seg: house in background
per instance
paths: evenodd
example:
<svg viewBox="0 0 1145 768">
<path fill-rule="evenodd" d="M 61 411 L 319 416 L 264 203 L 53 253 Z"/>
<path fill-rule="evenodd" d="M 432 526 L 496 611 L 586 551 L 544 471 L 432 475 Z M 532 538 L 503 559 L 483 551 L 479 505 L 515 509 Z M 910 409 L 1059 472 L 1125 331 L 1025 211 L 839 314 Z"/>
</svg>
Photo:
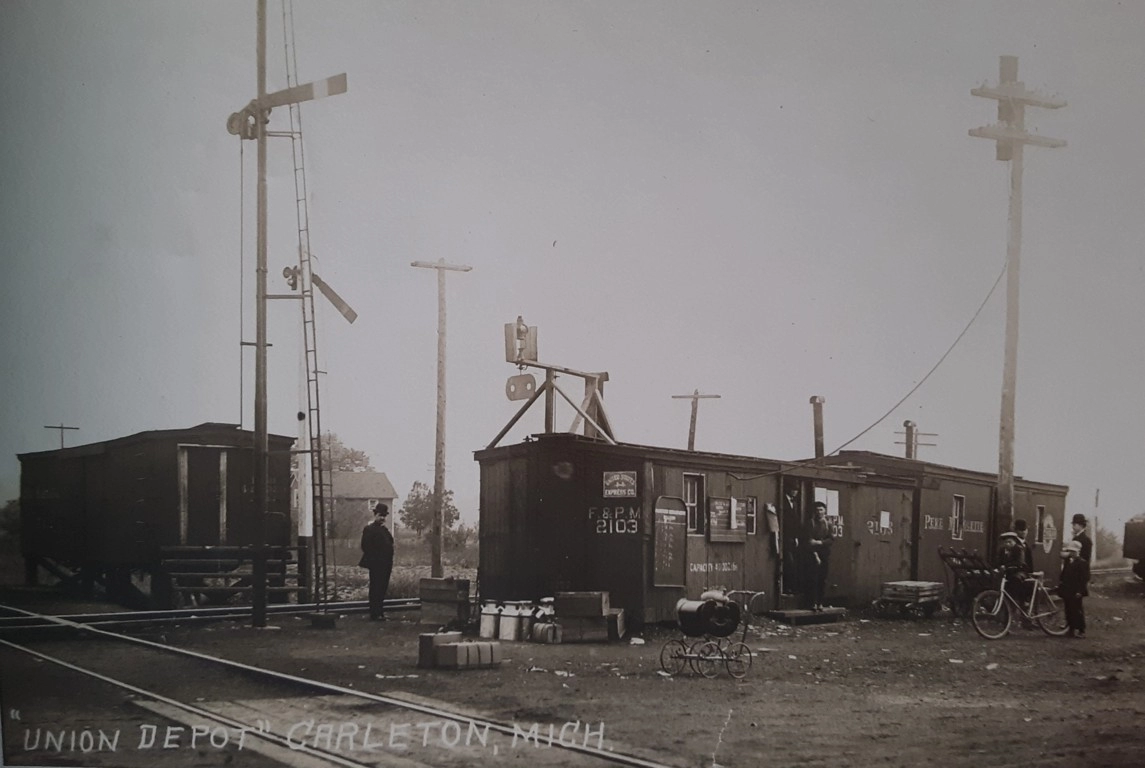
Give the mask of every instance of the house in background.
<svg viewBox="0 0 1145 768">
<path fill-rule="evenodd" d="M 360 556 L 360 537 L 362 529 L 373 517 L 373 507 L 380 501 L 389 507 L 388 527 L 392 530 L 397 512 L 397 493 L 385 473 L 372 471 L 356 472 L 333 471 L 331 475 L 333 499 L 332 509 L 333 521 L 328 539 L 332 564 L 347 565 L 356 565 Z"/>
</svg>

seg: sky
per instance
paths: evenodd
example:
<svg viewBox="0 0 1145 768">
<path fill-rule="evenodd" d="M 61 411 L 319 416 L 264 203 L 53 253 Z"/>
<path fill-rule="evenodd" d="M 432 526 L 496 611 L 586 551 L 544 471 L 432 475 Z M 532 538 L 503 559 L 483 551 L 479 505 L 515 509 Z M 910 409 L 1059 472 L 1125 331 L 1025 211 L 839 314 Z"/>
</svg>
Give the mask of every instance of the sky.
<svg viewBox="0 0 1145 768">
<path fill-rule="evenodd" d="M 848 447 L 900 455 L 906 418 L 932 436 L 918 457 L 970 469 L 997 472 L 1005 309 L 1004 282 L 990 293 L 1006 262 L 1009 166 L 968 130 L 995 122 L 996 104 L 969 92 L 997 80 L 1001 54 L 1019 57 L 1019 80 L 1069 106 L 1026 111 L 1030 130 L 1069 142 L 1066 148 L 1025 151 L 1015 462 L 1019 476 L 1070 486 L 1067 513 L 1093 514 L 1114 531 L 1145 508 L 1135 483 L 1145 465 L 1145 312 L 1145 99 L 1145 4 L 1109 2 L 431 2 L 296 2 L 293 32 L 301 83 L 347 72 L 349 92 L 302 106 L 311 249 L 318 273 L 360 313 L 352 326 L 326 305 L 318 315 L 323 426 L 368 455 L 404 497 L 416 480 L 433 485 L 437 341 L 437 276 L 409 263 L 442 259 L 473 270 L 447 274 L 447 481 L 465 520 L 476 521 L 479 475 L 473 452 L 487 446 L 520 406 L 506 399 L 503 325 L 520 316 L 538 328 L 541 362 L 610 375 L 603 398 L 618 441 L 686 448 L 692 391 L 721 396 L 700 401 L 696 449 L 785 460 L 813 455 L 811 395 L 823 396 L 828 451 L 871 429 Z M 0 9 L 0 231 L 5 279 L 0 284 L 4 363 L 0 372 L 0 500 L 19 496 L 19 453 L 58 448 L 61 422 L 68 446 L 211 421 L 253 425 L 253 352 L 238 342 L 254 339 L 255 145 L 226 133 L 226 119 L 256 95 L 254 2 L 97 2 L 5 2 Z M 272 301 L 268 309 L 270 431 L 294 435 L 299 399 L 299 310 L 296 302 Z M 269 291 L 288 292 L 280 271 L 297 257 L 290 141 L 278 138 L 269 149 Z M 268 89 L 286 87 L 281 4 L 270 0 Z M 936 371 L 898 409 L 881 419 L 945 354 L 989 294 L 985 307 Z M 508 445 L 544 428 L 539 404 L 501 442 Z M 580 380 L 562 375 L 557 384 L 577 398 Z M 286 130 L 288 112 L 276 109 L 269 128 Z M 568 429 L 575 414 L 558 408 L 558 429 Z"/>
</svg>

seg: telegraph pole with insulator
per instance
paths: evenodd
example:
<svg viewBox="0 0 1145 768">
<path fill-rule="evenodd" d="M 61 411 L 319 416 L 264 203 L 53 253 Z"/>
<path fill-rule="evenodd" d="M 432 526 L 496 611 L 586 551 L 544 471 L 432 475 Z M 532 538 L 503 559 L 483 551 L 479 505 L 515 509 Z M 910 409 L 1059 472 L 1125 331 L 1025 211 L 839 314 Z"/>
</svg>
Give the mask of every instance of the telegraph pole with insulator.
<svg viewBox="0 0 1145 768">
<path fill-rule="evenodd" d="M 1067 106 L 1064 100 L 1045 97 L 1027 89 L 1024 83 L 1018 80 L 1018 58 L 1013 56 L 1001 56 L 999 86 L 971 89 L 971 95 L 997 100 L 998 104 L 998 120 L 996 124 L 970 130 L 969 135 L 996 141 L 996 159 L 1010 162 L 1010 189 L 1007 250 L 1006 334 L 1000 421 L 997 523 L 1008 530 L 1014 521 L 1014 455 L 1016 378 L 1019 308 L 1019 272 L 1021 240 L 1023 151 L 1026 144 L 1050 148 L 1064 147 L 1067 142 L 1027 132 L 1024 122 L 1024 113 L 1027 106 L 1055 109 Z"/>
<path fill-rule="evenodd" d="M 698 413 L 698 403 L 699 399 L 719 399 L 722 395 L 704 394 L 700 394 L 699 390 L 695 389 L 692 395 L 672 395 L 672 399 L 691 399 L 691 412 L 687 451 L 694 451 L 696 430 Z"/>
</svg>

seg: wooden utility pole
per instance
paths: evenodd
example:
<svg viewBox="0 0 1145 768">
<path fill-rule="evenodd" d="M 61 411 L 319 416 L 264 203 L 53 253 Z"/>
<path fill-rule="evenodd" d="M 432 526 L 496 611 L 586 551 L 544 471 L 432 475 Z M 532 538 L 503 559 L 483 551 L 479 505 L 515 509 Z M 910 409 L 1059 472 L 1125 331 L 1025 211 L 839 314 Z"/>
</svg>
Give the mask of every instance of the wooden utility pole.
<svg viewBox="0 0 1145 768">
<path fill-rule="evenodd" d="M 1067 142 L 1027 132 L 1024 123 L 1024 111 L 1026 106 L 1056 109 L 1066 106 L 1065 100 L 1043 97 L 1028 89 L 1018 79 L 1018 58 L 1013 56 L 1001 56 L 999 86 L 971 89 L 972 95 L 998 100 L 998 122 L 993 125 L 969 130 L 971 136 L 990 139 L 996 141 L 996 159 L 1010 162 L 1010 189 L 1007 250 L 1007 305 L 1005 347 L 1000 423 L 997 522 L 1007 531 L 1014 521 L 1014 453 L 1016 374 L 1019 312 L 1019 270 L 1021 239 L 1023 151 L 1026 144 L 1051 148 L 1063 147 Z"/>
<path fill-rule="evenodd" d="M 255 536 L 255 553 L 252 577 L 252 626 L 265 627 L 267 622 L 266 521 L 268 494 L 267 364 L 267 182 L 266 178 L 267 152 L 266 124 L 269 118 L 269 111 L 261 106 L 266 100 L 266 45 L 267 39 L 266 0 L 257 0 L 257 17 L 256 68 L 257 88 L 255 125 L 257 148 L 256 310 L 255 410 L 254 417 L 254 491 L 256 515 Z"/>
<path fill-rule="evenodd" d="M 694 451 L 699 399 L 719 399 L 722 395 L 700 394 L 698 388 L 690 395 L 673 395 L 672 399 L 691 399 L 691 412 L 688 442 L 688 451 Z"/>
<path fill-rule="evenodd" d="M 43 427 L 46 429 L 50 429 L 59 430 L 60 444 L 61 449 L 65 448 L 64 441 L 64 430 L 79 430 L 79 427 L 69 426 L 65 426 L 62 421 L 58 426 L 54 425 L 47 425 Z"/>
<path fill-rule="evenodd" d="M 435 262 L 413 261 L 411 267 L 437 269 L 438 292 L 437 393 L 435 468 L 433 514 L 431 533 L 431 578 L 443 577 L 442 556 L 442 530 L 445 484 L 445 415 L 446 399 L 445 376 L 446 346 L 446 312 L 445 271 L 467 272 L 472 270 L 471 266 L 446 264 L 443 258 Z"/>
</svg>

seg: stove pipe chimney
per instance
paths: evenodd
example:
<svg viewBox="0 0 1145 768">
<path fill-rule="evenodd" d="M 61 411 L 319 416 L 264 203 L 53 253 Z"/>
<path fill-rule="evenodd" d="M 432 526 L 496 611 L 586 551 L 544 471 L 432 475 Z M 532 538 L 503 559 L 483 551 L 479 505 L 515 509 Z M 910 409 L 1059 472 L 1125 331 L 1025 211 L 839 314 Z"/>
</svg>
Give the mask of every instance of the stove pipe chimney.
<svg viewBox="0 0 1145 768">
<path fill-rule="evenodd" d="M 810 401 L 813 407 L 814 429 L 815 453 L 815 458 L 822 458 L 824 454 L 823 411 L 822 407 L 825 402 L 824 398 L 820 396 L 811 396 Z"/>
</svg>

